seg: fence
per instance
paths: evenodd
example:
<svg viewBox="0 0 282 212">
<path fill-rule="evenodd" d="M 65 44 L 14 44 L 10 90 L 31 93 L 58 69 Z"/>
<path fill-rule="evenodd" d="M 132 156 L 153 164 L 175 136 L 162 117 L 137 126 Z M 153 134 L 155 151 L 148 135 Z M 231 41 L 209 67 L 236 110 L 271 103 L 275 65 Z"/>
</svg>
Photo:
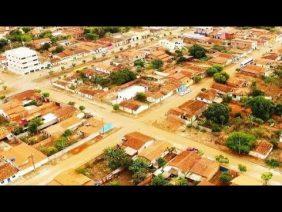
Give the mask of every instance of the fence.
<svg viewBox="0 0 282 212">
<path fill-rule="evenodd" d="M 64 149 L 61 151 L 51 156 L 50 156 L 39 162 L 34 164 L 34 166 L 31 166 L 18 172 L 17 174 L 18 176 L 22 176 L 27 174 L 32 171 L 34 171 L 34 169 L 38 168 L 47 163 L 62 156 L 64 154 L 91 140 L 100 135 L 100 132 L 96 132 L 85 138 Z"/>
</svg>

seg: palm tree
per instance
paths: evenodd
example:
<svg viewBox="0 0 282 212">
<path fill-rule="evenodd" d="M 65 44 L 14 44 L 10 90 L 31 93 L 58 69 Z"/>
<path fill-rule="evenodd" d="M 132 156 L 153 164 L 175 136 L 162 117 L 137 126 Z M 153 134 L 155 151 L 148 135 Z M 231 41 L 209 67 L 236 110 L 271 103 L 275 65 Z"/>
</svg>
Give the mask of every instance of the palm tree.
<svg viewBox="0 0 282 212">
<path fill-rule="evenodd" d="M 264 185 L 267 185 L 269 181 L 273 176 L 274 175 L 270 172 L 266 172 L 261 175 L 261 179 L 264 181 Z"/>
</svg>

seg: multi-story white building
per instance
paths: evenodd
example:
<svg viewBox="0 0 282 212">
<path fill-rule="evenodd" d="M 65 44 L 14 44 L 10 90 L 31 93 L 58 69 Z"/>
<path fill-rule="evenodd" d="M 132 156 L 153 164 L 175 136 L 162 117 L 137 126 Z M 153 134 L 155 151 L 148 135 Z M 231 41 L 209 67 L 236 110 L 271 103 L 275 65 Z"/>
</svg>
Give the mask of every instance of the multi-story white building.
<svg viewBox="0 0 282 212">
<path fill-rule="evenodd" d="M 39 61 L 36 51 L 26 47 L 20 47 L 18 48 L 6 51 L 5 54 L 7 62 L 7 68 L 11 71 L 22 74 L 29 74 L 27 73 L 38 71 L 42 69 L 47 67 L 48 63 L 41 64 Z"/>
</svg>

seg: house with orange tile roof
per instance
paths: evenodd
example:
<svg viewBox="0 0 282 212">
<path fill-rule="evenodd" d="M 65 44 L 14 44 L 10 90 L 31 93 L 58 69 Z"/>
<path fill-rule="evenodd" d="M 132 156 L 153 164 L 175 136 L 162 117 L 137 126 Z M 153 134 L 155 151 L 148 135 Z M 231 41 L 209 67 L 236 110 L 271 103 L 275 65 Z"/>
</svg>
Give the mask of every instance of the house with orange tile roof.
<svg viewBox="0 0 282 212">
<path fill-rule="evenodd" d="M 9 141 L 13 136 L 10 130 L 9 130 L 4 126 L 0 126 L 0 141 L 6 139 L 6 137 Z"/>
<path fill-rule="evenodd" d="M 218 94 L 223 95 L 231 95 L 232 93 L 235 89 L 232 87 L 225 84 L 222 84 L 214 82 L 211 87 L 212 89 L 216 90 Z"/>
<path fill-rule="evenodd" d="M 254 149 L 249 152 L 249 155 L 262 159 L 266 159 L 271 152 L 273 148 L 273 144 L 272 144 L 269 142 L 265 140 L 261 140 L 257 142 L 257 144 Z"/>
<path fill-rule="evenodd" d="M 196 162 L 190 170 L 188 175 L 186 177 L 192 180 L 197 182 L 201 182 L 203 180 L 207 180 L 207 181 L 211 180 L 214 175 L 219 171 L 220 166 L 218 162 L 210 160 L 206 158 L 202 158 Z"/>
<path fill-rule="evenodd" d="M 62 134 L 67 130 L 72 130 L 72 131 L 76 129 L 80 126 L 82 126 L 85 121 L 84 119 L 81 119 L 76 116 L 71 116 L 71 117 L 64 120 L 43 130 L 42 132 L 47 135 L 50 136 L 57 138 L 58 137 Z"/>
<path fill-rule="evenodd" d="M 77 93 L 78 94 L 86 98 L 93 100 L 93 99 L 97 99 L 97 100 L 101 98 L 106 95 L 106 92 L 103 90 L 94 89 L 88 88 L 82 88 L 78 90 Z"/>
<path fill-rule="evenodd" d="M 188 101 L 179 106 L 180 107 L 170 109 L 167 114 L 167 116 L 171 116 L 176 118 L 182 122 L 187 125 L 193 124 L 194 121 L 200 116 L 201 116 L 202 112 L 207 108 L 208 104 L 202 101 L 196 100 L 188 100 Z"/>
<path fill-rule="evenodd" d="M 123 141 L 122 145 L 124 148 L 127 154 L 131 155 L 132 156 L 136 154 L 144 149 L 148 148 L 149 146 L 153 144 L 155 139 L 151 137 L 136 131 L 135 131 L 124 135 L 124 136 L 122 140 Z"/>
<path fill-rule="evenodd" d="M 11 146 L 7 144 L 5 148 L 0 148 L 0 157 L 2 157 L 7 160 L 12 161 L 15 166 L 20 170 L 24 170 L 28 168 L 32 168 L 34 163 L 35 164 L 39 163 L 48 157 L 45 156 L 45 155 L 36 149 L 23 142 L 19 143 L 19 144 Z"/>
<path fill-rule="evenodd" d="M 0 159 L 0 185 L 5 185 L 11 182 L 12 182 L 18 178 L 17 172 L 18 174 L 19 169 L 17 168 L 10 162 L 8 160 Z"/>
<path fill-rule="evenodd" d="M 245 74 L 248 75 L 256 77 L 260 77 L 265 75 L 265 71 L 263 67 L 255 65 L 247 65 L 243 67 L 240 70 L 240 72 Z"/>
<path fill-rule="evenodd" d="M 189 151 L 185 150 L 178 154 L 178 155 L 168 162 L 168 163 L 163 169 L 162 167 L 163 175 L 167 177 L 171 175 L 179 176 L 180 177 L 184 177 L 189 173 L 191 169 L 201 158 L 201 156 L 195 151 Z"/>
<path fill-rule="evenodd" d="M 154 167 L 158 167 L 157 159 L 163 157 L 167 154 L 168 154 L 168 148 L 172 147 L 171 146 L 171 144 L 167 142 L 163 141 L 162 141 L 156 140 L 158 141 L 154 141 L 154 143 L 146 148 L 141 150 L 138 152 L 138 156 L 141 157 L 146 158 Z"/>
<path fill-rule="evenodd" d="M 220 103 L 222 102 L 222 98 L 217 97 L 217 91 L 213 89 L 207 89 L 209 90 L 202 91 L 197 95 L 196 100 L 202 101 L 208 104 L 215 103 Z"/>
<path fill-rule="evenodd" d="M 145 103 L 142 103 L 138 101 L 134 100 L 128 100 L 121 102 L 119 105 L 119 109 L 123 111 L 131 114 L 136 115 L 148 109 L 149 107 L 149 105 Z"/>
</svg>

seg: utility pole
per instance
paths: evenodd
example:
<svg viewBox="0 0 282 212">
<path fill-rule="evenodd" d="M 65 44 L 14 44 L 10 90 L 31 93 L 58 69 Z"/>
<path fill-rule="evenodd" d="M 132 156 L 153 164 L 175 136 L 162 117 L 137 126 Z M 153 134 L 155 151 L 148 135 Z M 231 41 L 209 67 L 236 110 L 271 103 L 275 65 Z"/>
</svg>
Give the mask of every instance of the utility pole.
<svg viewBox="0 0 282 212">
<path fill-rule="evenodd" d="M 33 154 L 32 154 L 28 157 L 31 158 L 32 164 L 35 172 L 36 167 L 35 169 L 34 158 Z"/>
</svg>

